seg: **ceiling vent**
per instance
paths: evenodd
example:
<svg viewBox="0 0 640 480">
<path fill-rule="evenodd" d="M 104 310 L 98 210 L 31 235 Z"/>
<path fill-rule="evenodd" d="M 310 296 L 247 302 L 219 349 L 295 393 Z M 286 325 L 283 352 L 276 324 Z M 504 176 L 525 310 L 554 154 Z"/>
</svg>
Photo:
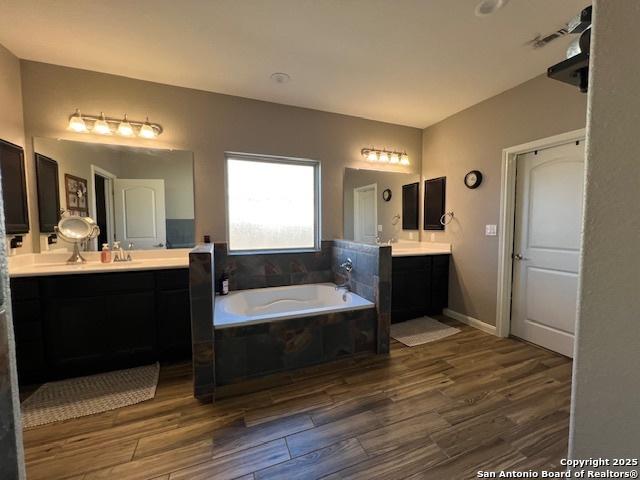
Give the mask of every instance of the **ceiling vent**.
<svg viewBox="0 0 640 480">
<path fill-rule="evenodd" d="M 537 36 L 528 43 L 535 49 L 543 48 L 544 47 L 555 40 L 568 34 L 569 31 L 566 25 L 552 33 L 544 36 L 540 35 Z"/>
</svg>

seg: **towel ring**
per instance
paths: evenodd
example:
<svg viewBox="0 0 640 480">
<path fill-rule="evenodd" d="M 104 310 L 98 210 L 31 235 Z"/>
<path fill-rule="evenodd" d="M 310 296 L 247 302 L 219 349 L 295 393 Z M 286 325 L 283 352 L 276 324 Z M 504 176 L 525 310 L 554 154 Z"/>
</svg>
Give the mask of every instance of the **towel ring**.
<svg viewBox="0 0 640 480">
<path fill-rule="evenodd" d="M 441 216 L 440 221 L 441 225 L 445 226 L 449 224 L 450 224 L 454 217 L 454 212 L 452 211 L 448 211 L 450 212 L 447 212 Z"/>
</svg>

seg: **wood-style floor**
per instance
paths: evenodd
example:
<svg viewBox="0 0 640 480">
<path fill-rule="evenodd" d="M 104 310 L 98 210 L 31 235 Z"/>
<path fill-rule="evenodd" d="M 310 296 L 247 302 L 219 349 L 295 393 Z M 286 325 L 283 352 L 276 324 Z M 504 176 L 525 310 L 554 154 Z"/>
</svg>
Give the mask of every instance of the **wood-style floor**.
<svg viewBox="0 0 640 480">
<path fill-rule="evenodd" d="M 475 478 L 478 470 L 527 469 L 558 469 L 567 448 L 571 371 L 571 360 L 513 339 L 500 339 L 447 319 L 463 331 L 446 339 L 410 349 L 394 342 L 389 357 L 362 357 L 276 376 L 267 390 L 226 399 L 209 406 L 192 399 L 189 364 L 163 366 L 155 400 L 113 411 L 29 430 L 24 433 L 28 479 L 114 479 L 240 479 L 244 480 L 273 479 L 456 479 Z"/>
</svg>

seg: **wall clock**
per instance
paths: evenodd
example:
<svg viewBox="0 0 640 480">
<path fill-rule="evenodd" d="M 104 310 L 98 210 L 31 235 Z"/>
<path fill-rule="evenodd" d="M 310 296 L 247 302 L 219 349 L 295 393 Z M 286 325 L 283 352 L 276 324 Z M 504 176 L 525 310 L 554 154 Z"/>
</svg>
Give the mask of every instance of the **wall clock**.
<svg viewBox="0 0 640 480">
<path fill-rule="evenodd" d="M 477 170 L 473 170 L 465 175 L 464 180 L 465 185 L 470 189 L 474 189 L 478 187 L 482 182 L 483 177 L 481 172 Z"/>
<path fill-rule="evenodd" d="M 383 200 L 387 202 L 391 200 L 392 196 L 392 191 L 388 188 L 383 191 L 382 196 Z"/>
</svg>

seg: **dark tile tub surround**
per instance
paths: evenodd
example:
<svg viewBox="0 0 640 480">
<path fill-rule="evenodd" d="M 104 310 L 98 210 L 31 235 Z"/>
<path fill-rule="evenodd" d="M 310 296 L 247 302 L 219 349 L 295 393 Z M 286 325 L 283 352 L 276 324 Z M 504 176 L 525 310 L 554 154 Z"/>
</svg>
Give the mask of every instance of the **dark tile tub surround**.
<svg viewBox="0 0 640 480">
<path fill-rule="evenodd" d="M 174 248 L 192 248 L 195 244 L 195 219 L 166 219 L 166 234 L 167 248 L 173 249 Z"/>
<path fill-rule="evenodd" d="M 333 282 L 334 276 L 332 269 L 332 241 L 322 241 L 320 251 L 315 252 L 252 254 L 229 255 L 226 243 L 215 243 L 215 273 L 218 280 L 225 271 L 229 276 L 229 290 L 241 290 L 281 286 Z"/>
<path fill-rule="evenodd" d="M 216 243 L 214 253 L 211 245 L 196 247 L 190 254 L 190 269 L 194 383 L 194 395 L 205 402 L 215 398 L 216 387 L 234 384 L 260 376 L 308 366 L 363 352 L 385 354 L 389 352 L 389 339 L 391 300 L 391 248 L 361 244 L 349 241 L 322 241 L 321 251 L 315 252 L 229 255 L 226 243 Z M 339 265 L 348 258 L 353 260 L 352 287 L 355 293 L 375 303 L 375 308 L 364 310 L 326 314 L 262 324 L 215 329 L 212 324 L 215 296 L 211 294 L 223 272 L 228 273 L 230 291 L 290 285 L 334 282 L 341 283 L 347 280 Z"/>
<path fill-rule="evenodd" d="M 192 349 L 192 360 L 194 391 L 194 396 L 203 401 L 212 401 L 215 393 L 214 337 L 213 318 L 215 296 L 214 259 L 213 244 L 206 244 L 195 247 L 189 254 L 189 280 L 191 315 Z"/>
<path fill-rule="evenodd" d="M 334 273 L 334 282 L 343 284 L 347 279 L 344 271 L 339 266 L 349 258 L 353 261 L 352 288 L 355 293 L 375 303 L 376 305 L 378 325 L 376 352 L 380 354 L 385 354 L 389 352 L 390 337 L 392 256 L 390 246 L 380 246 L 364 244 L 345 240 L 334 240 L 333 245 L 332 269 Z"/>
<path fill-rule="evenodd" d="M 358 353 L 375 351 L 377 322 L 375 309 L 371 309 L 328 314 L 239 327 L 232 327 L 215 330 L 216 372 L 216 383 L 218 387 L 269 374 L 335 360 Z"/>
</svg>

